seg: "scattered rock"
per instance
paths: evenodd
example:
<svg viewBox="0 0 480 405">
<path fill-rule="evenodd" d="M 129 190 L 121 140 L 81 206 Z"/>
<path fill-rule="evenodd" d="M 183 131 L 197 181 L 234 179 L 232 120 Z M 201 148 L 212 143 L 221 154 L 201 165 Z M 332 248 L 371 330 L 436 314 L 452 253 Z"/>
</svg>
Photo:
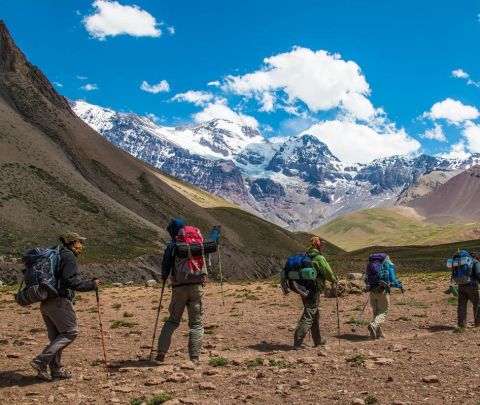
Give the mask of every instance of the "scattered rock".
<svg viewBox="0 0 480 405">
<path fill-rule="evenodd" d="M 176 399 L 172 399 L 170 400 L 169 400 L 165 402 L 162 403 L 165 405 L 177 405 L 181 403 L 180 400 Z"/>
<path fill-rule="evenodd" d="M 422 377 L 422 380 L 423 382 L 428 384 L 433 383 L 438 383 L 440 382 L 438 376 L 436 375 L 430 375 Z"/>
<path fill-rule="evenodd" d="M 9 340 L 7 339 L 0 339 L 0 345 L 7 345 L 9 344 Z"/>
<path fill-rule="evenodd" d="M 55 401 L 55 397 L 54 395 L 50 395 L 47 400 L 48 403 L 54 403 Z"/>
<path fill-rule="evenodd" d="M 406 349 L 406 347 L 402 345 L 398 344 L 394 344 L 391 349 L 394 352 L 401 352 L 401 351 Z"/>
<path fill-rule="evenodd" d="M 117 386 L 112 388 L 113 391 L 123 393 L 130 393 L 136 390 L 134 389 L 136 388 L 125 386 Z"/>
<path fill-rule="evenodd" d="M 308 385 L 310 381 L 308 379 L 304 378 L 305 379 L 300 379 L 296 381 L 296 385 L 299 386 L 303 386 Z"/>
<path fill-rule="evenodd" d="M 387 378 L 387 382 L 393 382 L 394 380 L 394 378 L 392 376 L 388 376 Z"/>
<path fill-rule="evenodd" d="M 360 294 L 364 291 L 361 286 L 351 281 L 347 280 L 339 280 L 338 285 L 338 289 L 334 286 L 327 287 L 325 290 L 325 297 L 330 298 L 334 298 L 338 294 L 339 297 L 345 296 L 349 294 Z"/>
<path fill-rule="evenodd" d="M 135 283 L 133 281 L 129 281 L 124 284 L 126 285 L 132 285 Z"/>
<path fill-rule="evenodd" d="M 380 357 L 375 360 L 375 364 L 382 365 L 392 364 L 394 361 L 394 360 L 390 358 Z"/>
<path fill-rule="evenodd" d="M 153 377 L 155 378 L 151 378 L 146 381 L 145 381 L 144 385 L 147 386 L 154 386 L 163 384 L 166 380 L 162 378 L 158 377 Z"/>
<path fill-rule="evenodd" d="M 262 379 L 267 377 L 267 375 L 263 372 L 258 372 L 255 377 L 257 379 Z"/>
<path fill-rule="evenodd" d="M 158 283 L 155 280 L 151 279 L 145 282 L 145 287 L 153 287 Z"/>
<path fill-rule="evenodd" d="M 350 280 L 362 280 L 364 276 L 363 273 L 359 273 L 352 272 L 348 273 L 347 274 L 347 279 Z"/>
<path fill-rule="evenodd" d="M 6 356 L 7 358 L 16 359 L 20 358 L 22 356 L 18 353 L 13 353 L 13 352 L 11 353 L 7 353 Z"/>
<path fill-rule="evenodd" d="M 199 386 L 198 386 L 200 390 L 216 390 L 216 386 L 213 383 L 209 382 L 204 382 L 200 383 Z"/>
<path fill-rule="evenodd" d="M 112 283 L 112 286 L 115 287 L 122 287 L 123 285 L 122 283 L 116 282 L 117 283 Z"/>
<path fill-rule="evenodd" d="M 365 401 L 364 400 L 359 398 L 355 398 L 351 403 L 353 405 L 365 405 Z"/>
<path fill-rule="evenodd" d="M 408 405 L 411 403 L 402 401 L 395 400 L 392 405 Z"/>
<path fill-rule="evenodd" d="M 177 373 L 172 375 L 168 378 L 167 378 L 166 382 L 179 383 L 183 383 L 188 381 L 189 379 L 189 377 L 184 374 L 180 373 Z"/>
</svg>

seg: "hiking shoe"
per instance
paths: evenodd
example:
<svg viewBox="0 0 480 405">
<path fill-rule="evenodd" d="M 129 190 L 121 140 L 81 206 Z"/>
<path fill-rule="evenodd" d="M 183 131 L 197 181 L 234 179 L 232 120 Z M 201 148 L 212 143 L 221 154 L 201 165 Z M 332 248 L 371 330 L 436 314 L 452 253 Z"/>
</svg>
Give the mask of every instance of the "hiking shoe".
<svg viewBox="0 0 480 405">
<path fill-rule="evenodd" d="M 155 361 L 163 363 L 165 359 L 165 354 L 163 353 L 158 353 L 156 357 L 155 356 Z"/>
<path fill-rule="evenodd" d="M 48 373 L 48 367 L 38 359 L 33 359 L 30 363 L 31 367 L 38 373 L 36 377 L 41 380 L 49 382 L 53 380 L 52 376 Z"/>
<path fill-rule="evenodd" d="M 321 336 L 320 339 L 320 341 L 314 344 L 315 349 L 316 348 L 322 346 L 326 344 L 326 338 L 323 336 Z"/>
<path fill-rule="evenodd" d="M 376 339 L 377 337 L 376 330 L 374 326 L 372 325 L 374 324 L 369 323 L 367 327 L 368 331 L 370 332 L 370 336 L 372 339 Z"/>
<path fill-rule="evenodd" d="M 191 360 L 190 361 L 194 364 L 192 365 L 198 366 L 200 362 L 199 363 L 199 358 L 197 357 L 193 357 L 189 359 Z"/>
<path fill-rule="evenodd" d="M 52 371 L 51 375 L 53 379 L 71 379 L 73 376 L 73 374 L 63 368 L 59 368 L 61 369 L 53 370 Z"/>
<path fill-rule="evenodd" d="M 386 337 L 383 332 L 382 328 L 379 325 L 377 328 L 377 338 L 383 339 L 387 338 Z"/>
<path fill-rule="evenodd" d="M 295 345 L 294 346 L 294 350 L 304 350 L 308 349 L 308 346 L 306 344 L 302 343 L 301 344 Z"/>
</svg>

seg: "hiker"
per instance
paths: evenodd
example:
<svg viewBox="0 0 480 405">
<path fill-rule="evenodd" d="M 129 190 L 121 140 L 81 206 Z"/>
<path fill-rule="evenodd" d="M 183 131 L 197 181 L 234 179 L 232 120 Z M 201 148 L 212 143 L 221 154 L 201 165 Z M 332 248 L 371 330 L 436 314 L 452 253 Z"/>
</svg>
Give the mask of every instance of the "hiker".
<svg viewBox="0 0 480 405">
<path fill-rule="evenodd" d="M 30 364 L 38 373 L 37 378 L 47 381 L 55 379 L 67 379 L 72 378 L 72 374 L 63 367 L 61 360 L 63 350 L 73 342 L 78 334 L 76 314 L 73 307 L 75 296 L 75 291 L 82 292 L 91 291 L 97 289 L 100 283 L 98 279 L 88 280 L 79 280 L 78 275 L 77 257 L 83 252 L 85 238 L 74 232 L 68 232 L 59 238 L 63 245 L 59 251 L 59 260 L 56 274 L 58 296 L 49 298 L 41 302 L 40 310 L 46 326 L 50 343 L 46 346 L 42 353 L 33 359 Z"/>
<path fill-rule="evenodd" d="M 480 327 L 480 303 L 478 286 L 480 279 L 480 268 L 479 255 L 475 252 L 469 252 L 465 250 L 461 250 L 455 254 L 453 258 L 448 261 L 450 265 L 448 267 L 452 268 L 451 280 L 456 283 L 458 287 L 457 291 L 458 295 L 457 308 L 457 326 L 465 329 L 467 320 L 467 311 L 468 301 L 471 301 L 473 308 L 473 317 L 475 327 Z"/>
<path fill-rule="evenodd" d="M 321 293 L 325 290 L 325 280 L 336 284 L 337 278 L 333 273 L 329 264 L 322 254 L 323 243 L 319 236 L 313 236 L 310 240 L 310 246 L 306 253 L 311 260 L 311 264 L 317 273 L 316 278 L 313 283 L 306 296 L 301 295 L 304 308 L 302 315 L 298 322 L 294 335 L 294 348 L 298 350 L 307 348 L 303 341 L 310 329 L 315 348 L 326 343 L 326 338 L 320 334 L 320 324 L 319 301 Z"/>
<path fill-rule="evenodd" d="M 370 295 L 369 299 L 373 314 L 373 318 L 367 327 L 372 339 L 385 338 L 381 325 L 386 319 L 390 304 L 391 286 L 401 289 L 403 294 L 403 284 L 397 280 L 395 276 L 395 267 L 389 256 L 384 253 L 370 254 L 365 276 L 365 280 L 366 286 L 365 291 L 369 291 Z"/>
<path fill-rule="evenodd" d="M 203 288 L 207 281 L 207 265 L 211 267 L 204 255 L 196 256 L 189 255 L 186 259 L 175 256 L 176 243 L 181 240 L 189 244 L 192 239 L 187 235 L 198 234 L 203 242 L 200 231 L 196 228 L 185 225 L 185 221 L 181 218 L 170 220 L 166 229 L 171 237 L 171 241 L 167 245 L 163 255 L 161 270 L 164 283 L 170 276 L 172 281 L 172 294 L 169 309 L 169 317 L 165 322 L 159 337 L 158 342 L 156 361 L 163 362 L 170 346 L 172 335 L 179 325 L 186 306 L 188 313 L 189 338 L 188 347 L 190 359 L 195 365 L 199 365 L 199 357 L 202 346 L 204 331 L 202 318 L 203 314 Z M 219 235 L 220 226 L 215 226 L 210 235 L 210 239 L 216 241 Z"/>
</svg>

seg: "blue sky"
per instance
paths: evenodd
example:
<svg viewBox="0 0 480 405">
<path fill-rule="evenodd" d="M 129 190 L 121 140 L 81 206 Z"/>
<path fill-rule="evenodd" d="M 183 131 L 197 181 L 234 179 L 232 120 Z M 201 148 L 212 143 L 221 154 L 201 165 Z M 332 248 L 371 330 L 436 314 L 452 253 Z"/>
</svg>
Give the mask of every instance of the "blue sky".
<svg viewBox="0 0 480 405">
<path fill-rule="evenodd" d="M 470 152 L 480 152 L 480 61 L 478 57 L 480 30 L 480 1 L 361 1 L 305 1 L 237 0 L 196 1 L 128 0 L 110 1 L 2 0 L 0 18 L 5 20 L 15 40 L 31 62 L 40 67 L 63 95 L 123 111 L 154 115 L 160 125 L 175 125 L 203 121 L 218 116 L 257 126 L 266 137 L 292 135 L 308 129 L 326 143 L 344 161 L 365 161 L 397 153 L 448 154 L 461 157 Z"/>
</svg>

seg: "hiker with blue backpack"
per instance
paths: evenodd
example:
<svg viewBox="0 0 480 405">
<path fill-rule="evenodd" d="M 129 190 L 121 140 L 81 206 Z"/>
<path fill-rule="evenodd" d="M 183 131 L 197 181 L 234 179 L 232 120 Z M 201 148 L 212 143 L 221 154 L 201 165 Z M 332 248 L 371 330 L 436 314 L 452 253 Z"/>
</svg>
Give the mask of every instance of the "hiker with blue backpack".
<svg viewBox="0 0 480 405">
<path fill-rule="evenodd" d="M 306 252 L 290 256 L 281 272 L 281 281 L 283 292 L 286 294 L 291 290 L 297 293 L 301 296 L 304 309 L 301 317 L 298 322 L 294 335 L 294 348 L 298 350 L 307 348 L 303 341 L 310 330 L 312 338 L 315 347 L 326 344 L 326 338 L 320 334 L 320 321 L 319 302 L 321 293 L 325 290 L 325 281 L 336 283 L 337 279 L 332 270 L 329 264 L 322 253 L 323 247 L 323 241 L 317 236 L 313 236 L 310 240 L 310 246 Z"/>
<path fill-rule="evenodd" d="M 27 252 L 22 259 L 26 265 L 24 276 L 20 289 L 16 296 L 16 302 L 25 307 L 35 302 L 41 302 L 40 310 L 47 329 L 48 337 L 50 342 L 41 353 L 30 362 L 31 366 L 38 373 L 36 377 L 47 382 L 56 379 L 67 379 L 72 378 L 72 374 L 64 368 L 61 361 L 63 350 L 75 340 L 78 334 L 77 318 L 73 307 L 76 291 L 83 292 L 97 290 L 100 283 L 98 279 L 88 280 L 79 280 L 78 273 L 77 257 L 83 252 L 85 238 L 74 232 L 68 232 L 59 238 L 63 246 L 48 248 L 36 248 Z M 25 288 L 21 288 L 25 282 Z"/>
<path fill-rule="evenodd" d="M 385 322 L 390 305 L 391 286 L 401 289 L 403 294 L 403 286 L 401 282 L 397 281 L 395 274 L 395 267 L 389 256 L 384 253 L 370 254 L 364 278 L 366 286 L 365 290 L 370 293 L 369 299 L 373 314 L 373 319 L 368 325 L 368 330 L 372 339 L 385 338 L 385 335 L 380 325 Z"/>
<path fill-rule="evenodd" d="M 465 250 L 459 250 L 453 257 L 447 261 L 447 267 L 451 269 L 451 281 L 457 285 L 458 302 L 457 303 L 457 321 L 458 327 L 465 328 L 467 320 L 467 311 L 468 301 L 472 302 L 473 310 L 474 327 L 480 327 L 480 303 L 478 286 L 480 279 L 480 268 L 479 255 L 474 252 L 469 252 Z"/>
</svg>

